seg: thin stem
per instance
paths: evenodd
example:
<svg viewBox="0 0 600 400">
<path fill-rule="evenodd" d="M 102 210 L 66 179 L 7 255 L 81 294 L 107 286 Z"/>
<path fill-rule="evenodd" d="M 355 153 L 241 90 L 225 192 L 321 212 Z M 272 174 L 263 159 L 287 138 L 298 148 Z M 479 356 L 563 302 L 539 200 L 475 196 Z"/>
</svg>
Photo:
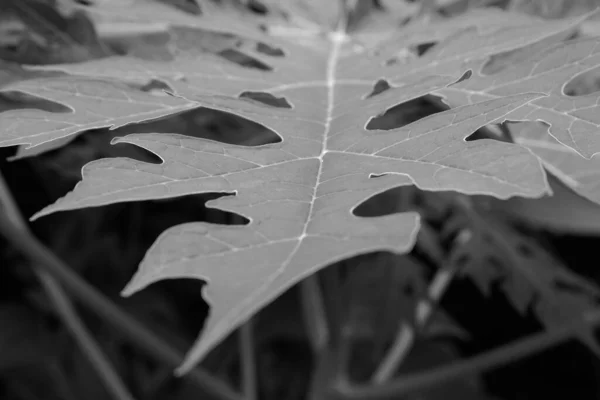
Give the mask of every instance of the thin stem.
<svg viewBox="0 0 600 400">
<path fill-rule="evenodd" d="M 569 339 L 573 337 L 575 331 L 593 325 L 600 323 L 600 310 L 588 313 L 585 318 L 576 323 L 557 329 L 532 335 L 525 338 L 461 362 L 455 362 L 449 365 L 438 367 L 422 373 L 407 374 L 386 384 L 376 386 L 368 385 L 351 385 L 343 381 L 338 382 L 335 389 L 340 397 L 346 399 L 374 400 L 385 399 L 392 397 L 397 398 L 459 378 L 470 374 L 479 373 L 511 363 Z"/>
<path fill-rule="evenodd" d="M 322 292 L 318 280 L 318 274 L 313 274 L 302 281 L 299 286 L 303 313 L 308 335 L 314 354 L 318 354 L 326 346 L 329 341 L 330 334 L 328 326 L 327 317 L 324 304 Z"/>
<path fill-rule="evenodd" d="M 400 326 L 396 335 L 393 343 L 371 378 L 371 382 L 374 384 L 381 384 L 389 380 L 397 370 L 406 357 L 412 347 L 416 335 L 414 330 L 409 323 L 403 321 Z"/>
<path fill-rule="evenodd" d="M 394 342 L 386 355 L 371 378 L 371 382 L 377 384 L 381 384 L 391 379 L 394 374 L 407 357 L 414 343 L 416 336 L 415 329 L 407 322 L 403 321 L 400 326 Z M 454 268 L 448 267 L 444 267 L 437 272 L 428 288 L 428 295 L 427 299 L 419 301 L 416 308 L 416 315 L 415 320 L 416 330 L 422 329 L 426 324 L 433 313 L 434 309 L 433 304 L 439 301 L 452 280 L 454 273 Z"/>
<path fill-rule="evenodd" d="M 97 343 L 82 322 L 75 311 L 73 306 L 68 298 L 60 286 L 53 277 L 44 271 L 38 270 L 37 274 L 46 292 L 50 298 L 64 323 L 71 332 L 84 354 L 89 360 L 92 366 L 96 371 L 110 393 L 118 400 L 135 400 L 132 396 Z"/>
<path fill-rule="evenodd" d="M 338 348 L 328 346 L 316 355 L 316 360 L 312 378 L 310 384 L 306 398 L 308 400 L 328 400 L 331 398 L 330 393 L 331 384 L 339 379 L 340 352 Z"/>
<path fill-rule="evenodd" d="M 322 270 L 321 274 L 323 281 L 326 318 L 329 335 L 329 344 L 334 347 L 338 347 L 342 332 L 342 326 L 344 323 L 345 312 L 343 303 L 339 271 L 339 267 L 335 266 L 330 266 Z"/>
<path fill-rule="evenodd" d="M 246 400 L 257 400 L 257 386 L 256 365 L 253 318 L 251 318 L 240 327 L 239 334 L 240 351 L 241 357 L 242 381 L 243 393 Z"/>
<path fill-rule="evenodd" d="M 335 380 L 342 380 L 346 381 L 349 380 L 348 373 L 348 365 L 349 365 L 352 353 L 353 337 L 352 338 L 353 333 L 348 329 L 347 330 L 345 326 L 341 326 L 342 331 L 341 333 L 337 351 L 337 359 L 339 364 L 338 370 L 336 373 Z"/>
<path fill-rule="evenodd" d="M 46 271 L 36 268 L 36 273 L 46 293 L 54 305 L 57 312 L 78 343 L 84 355 L 87 356 L 92 366 L 96 371 L 110 393 L 118 400 L 130 400 L 134 399 L 93 337 L 79 317 L 71 302 L 58 282 Z M 0 203 L 4 209 L 3 212 L 16 229 L 23 232 L 28 232 L 27 225 L 20 212 L 1 174 L 0 175 Z"/>
<path fill-rule="evenodd" d="M 327 334 L 324 338 L 325 341 L 315 354 L 316 362 L 308 392 L 307 399 L 312 400 L 324 400 L 329 398 L 329 390 L 332 382 L 336 381 L 340 375 L 340 371 L 345 371 L 345 360 L 346 354 L 339 352 L 343 349 L 340 348 L 342 331 L 342 323 L 341 319 L 342 307 L 339 286 L 339 270 L 334 266 L 330 266 L 318 274 L 313 275 L 318 289 L 313 293 L 318 295 L 319 303 L 318 315 L 320 316 L 320 323 L 324 324 Z M 323 277 L 323 291 L 318 284 L 317 276 Z"/>
<path fill-rule="evenodd" d="M 111 325 L 131 340 L 131 343 L 146 351 L 150 355 L 173 367 L 179 366 L 183 359 L 183 355 L 118 307 L 95 288 L 82 279 L 67 265 L 30 233 L 12 199 L 0 175 L 0 200 L 5 212 L 0 212 L 0 232 L 13 246 L 31 259 L 37 266 L 50 274 L 62 284 L 67 290 Z M 200 368 L 196 368 L 187 374 L 194 384 L 223 400 L 244 400 L 241 396 L 234 391 L 226 384 Z"/>
</svg>

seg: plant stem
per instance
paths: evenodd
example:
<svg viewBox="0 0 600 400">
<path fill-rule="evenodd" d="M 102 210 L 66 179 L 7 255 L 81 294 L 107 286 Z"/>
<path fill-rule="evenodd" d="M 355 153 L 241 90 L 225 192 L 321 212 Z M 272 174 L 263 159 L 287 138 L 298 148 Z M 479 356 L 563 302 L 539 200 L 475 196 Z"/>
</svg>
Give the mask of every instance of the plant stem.
<svg viewBox="0 0 600 400">
<path fill-rule="evenodd" d="M 343 323 L 342 319 L 343 309 L 341 295 L 338 264 L 326 268 L 317 274 L 313 274 L 316 284 L 316 292 L 319 296 L 319 306 L 318 313 L 327 335 L 323 338 L 324 342 L 314 355 L 316 360 L 307 396 L 307 400 L 325 400 L 329 398 L 331 383 L 336 381 L 341 374 L 345 374 L 346 353 L 341 353 Z M 323 291 L 319 285 L 318 277 L 322 277 Z"/>
<path fill-rule="evenodd" d="M 257 387 L 256 364 L 254 334 L 254 328 L 253 319 L 251 318 L 241 326 L 239 331 L 240 343 L 240 362 L 242 371 L 242 391 L 246 400 L 257 400 Z"/>
<path fill-rule="evenodd" d="M 27 256 L 40 268 L 46 271 L 61 283 L 68 291 L 115 328 L 130 339 L 131 343 L 144 350 L 149 354 L 171 366 L 176 367 L 183 361 L 183 355 L 166 343 L 129 315 L 118 307 L 96 289 L 82 279 L 68 266 L 36 238 L 30 232 L 24 222 L 18 224 L 18 220 L 23 221 L 1 176 L 0 177 L 0 200 L 5 212 L 0 212 L 0 233 L 17 249 Z M 188 377 L 198 386 L 214 395 L 221 400 L 244 400 L 241 396 L 234 391 L 226 384 L 203 370 L 196 368 L 188 373 Z"/>
<path fill-rule="evenodd" d="M 318 274 L 313 274 L 301 281 L 299 285 L 303 315 L 312 349 L 314 354 L 319 354 L 322 349 L 328 344 L 330 335 L 322 292 L 319 283 Z"/>
<path fill-rule="evenodd" d="M 37 274 L 44 288 L 62 319 L 64 323 L 71 332 L 93 367 L 96 371 L 108 390 L 118 400 L 132 400 L 134 399 L 95 340 L 77 315 L 72 304 L 56 280 L 45 271 L 37 270 Z"/>
<path fill-rule="evenodd" d="M 327 325 L 329 334 L 329 345 L 338 349 L 340 340 L 342 333 L 342 327 L 344 324 L 345 310 L 343 304 L 341 285 L 339 271 L 339 267 L 337 264 L 328 267 L 321 271 L 320 275 L 322 277 L 324 289 L 323 293 Z"/>
<path fill-rule="evenodd" d="M 454 268 L 448 267 L 443 267 L 437 272 L 429 286 L 427 295 L 427 299 L 419 301 L 416 308 L 416 314 L 415 321 L 416 329 L 411 326 L 408 322 L 402 322 L 395 340 L 390 349 L 373 375 L 370 381 L 376 384 L 381 384 L 389 380 L 398 369 L 409 353 L 416 337 L 416 330 L 422 329 L 426 324 L 434 311 L 433 304 L 438 302 L 449 285 L 454 274 Z"/>
<path fill-rule="evenodd" d="M 315 356 L 315 364 L 308 392 L 305 398 L 308 400 L 330 400 L 330 391 L 331 385 L 339 379 L 339 372 L 340 360 L 339 358 L 341 354 L 337 347 L 327 346 L 320 353 Z"/>
<path fill-rule="evenodd" d="M 378 385 L 388 381 L 403 362 L 412 347 L 416 335 L 414 330 L 408 322 L 402 321 L 399 328 L 393 343 L 371 378 L 371 383 Z"/>
<path fill-rule="evenodd" d="M 130 400 L 134 399 L 93 337 L 79 317 L 70 300 L 58 282 L 47 272 L 36 268 L 35 272 L 45 291 L 66 327 L 70 330 L 82 351 L 98 374 L 109 392 L 118 400 Z M 3 212 L 15 228 L 23 232 L 27 232 L 28 228 L 1 174 L 0 175 L 0 203 L 4 209 Z"/>
<path fill-rule="evenodd" d="M 375 386 L 369 385 L 352 385 L 341 380 L 334 388 L 341 399 L 374 400 L 393 398 L 397 398 L 447 382 L 471 374 L 479 373 L 511 363 L 569 339 L 573 337 L 574 332 L 582 328 L 600 323 L 600 309 L 587 314 L 585 318 L 577 322 L 554 330 L 531 335 L 525 338 L 461 362 L 456 362 L 446 366 L 441 366 L 425 372 L 408 374 L 382 385 Z"/>
</svg>

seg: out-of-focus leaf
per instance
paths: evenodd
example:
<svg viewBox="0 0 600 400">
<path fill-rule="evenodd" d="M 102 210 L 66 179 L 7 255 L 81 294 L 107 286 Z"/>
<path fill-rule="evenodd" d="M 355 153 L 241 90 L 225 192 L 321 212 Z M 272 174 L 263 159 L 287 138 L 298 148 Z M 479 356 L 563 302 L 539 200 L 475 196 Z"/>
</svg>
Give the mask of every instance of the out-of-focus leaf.
<svg viewBox="0 0 600 400">
<path fill-rule="evenodd" d="M 50 1 L 36 0 L 3 0 L 0 4 L 0 59 L 27 64 L 52 64 L 70 62 L 78 62 L 104 56 L 110 54 L 98 40 L 94 27 L 84 13 L 77 11 L 69 15 L 61 15 L 56 7 Z"/>
<path fill-rule="evenodd" d="M 593 284 L 568 269 L 533 240 L 519 233 L 506 224 L 493 218 L 485 217 L 474 211 L 457 213 L 448 224 L 446 233 L 455 232 L 459 229 L 465 229 L 471 234 L 466 242 L 456 246 L 451 255 L 453 263 L 474 280 L 482 292 L 489 295 L 494 285 L 498 284 L 516 310 L 523 314 L 532 311 L 547 329 L 551 330 L 585 318 L 587 312 L 591 312 L 597 308 L 600 300 L 600 290 Z M 585 327 L 578 330 L 578 338 L 594 352 L 600 356 L 600 348 L 594 337 L 594 328 Z"/>
</svg>

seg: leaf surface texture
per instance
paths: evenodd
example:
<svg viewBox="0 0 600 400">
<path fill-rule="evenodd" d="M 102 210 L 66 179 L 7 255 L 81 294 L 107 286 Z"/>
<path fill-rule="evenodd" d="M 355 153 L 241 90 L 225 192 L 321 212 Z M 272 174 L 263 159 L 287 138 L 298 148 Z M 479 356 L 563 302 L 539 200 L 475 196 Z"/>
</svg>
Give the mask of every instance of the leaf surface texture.
<svg viewBox="0 0 600 400">
<path fill-rule="evenodd" d="M 36 218 L 55 212 L 135 200 L 160 199 L 210 192 L 229 194 L 206 205 L 238 214 L 250 220 L 245 226 L 229 226 L 199 222 L 176 226 L 164 232 L 152 246 L 124 293 L 128 295 L 162 279 L 190 277 L 208 281 L 204 294 L 212 309 L 201 336 L 187 356 L 182 372 L 192 367 L 228 333 L 295 283 L 335 261 L 380 249 L 403 254 L 413 246 L 419 225 L 417 213 L 402 213 L 370 218 L 354 216 L 353 209 L 372 196 L 398 186 L 415 185 L 424 190 L 485 194 L 504 199 L 514 196 L 536 198 L 549 192 L 540 159 L 528 147 L 489 139 L 465 141 L 477 129 L 506 120 L 542 120 L 554 125 L 549 134 L 586 156 L 595 153 L 595 96 L 561 104 L 555 86 L 541 79 L 547 69 L 564 80 L 597 63 L 595 41 L 581 41 L 569 48 L 569 66 L 552 65 L 549 52 L 490 78 L 481 75 L 478 68 L 491 56 L 533 44 L 576 27 L 582 18 L 550 22 L 484 10 L 451 19 L 430 21 L 414 18 L 400 29 L 377 30 L 374 21 L 349 32 L 331 26 L 335 9 L 310 24 L 281 17 L 286 13 L 249 17 L 241 9 L 205 7 L 200 17 L 182 13 L 156 2 L 131 1 L 141 12 L 122 14 L 114 1 L 105 1 L 96 10 L 102 22 L 116 25 L 162 23 L 169 37 L 161 51 L 107 57 L 79 63 L 31 68 L 27 71 L 61 71 L 61 76 L 28 76 L 7 79 L 3 90 L 26 93 L 65 106 L 66 113 L 27 108 L 0 113 L 0 146 L 23 145 L 29 150 L 55 148 L 88 128 L 116 127 L 171 115 L 200 106 L 220 110 L 258 123 L 280 136 L 278 143 L 252 147 L 222 143 L 165 132 L 127 135 L 113 142 L 137 145 L 161 157 L 160 165 L 123 158 L 100 159 L 83 167 L 83 180 L 66 196 L 37 214 Z M 429 94 L 440 94 L 453 108 L 390 130 L 367 130 L 368 122 L 395 106 Z M 229 33 L 236 51 L 226 54 L 208 50 L 199 44 L 208 32 Z M 143 89 L 152 79 L 164 83 L 167 92 Z M 385 81 L 390 88 L 372 96 L 376 83 Z M 421 56 L 414 50 L 420 45 L 435 43 Z"/>
</svg>

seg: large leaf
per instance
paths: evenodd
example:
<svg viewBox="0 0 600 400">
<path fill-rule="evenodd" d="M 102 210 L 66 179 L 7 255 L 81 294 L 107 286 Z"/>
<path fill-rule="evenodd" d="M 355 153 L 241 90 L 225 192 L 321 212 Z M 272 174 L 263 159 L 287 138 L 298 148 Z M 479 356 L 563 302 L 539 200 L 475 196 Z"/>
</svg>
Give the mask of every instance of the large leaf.
<svg viewBox="0 0 600 400">
<path fill-rule="evenodd" d="M 188 370 L 233 329 L 296 282 L 335 261 L 379 249 L 402 253 L 412 247 L 418 227 L 418 215 L 411 212 L 363 219 L 352 212 L 363 201 L 390 188 L 414 184 L 425 190 L 454 190 L 469 194 L 486 194 L 505 199 L 514 196 L 539 197 L 549 191 L 539 159 L 523 146 L 491 140 L 464 141 L 469 135 L 487 124 L 502 122 L 507 116 L 527 118 L 530 105 L 547 97 L 544 85 L 532 85 L 508 95 L 494 95 L 492 99 L 447 110 L 403 127 L 383 131 L 369 129 L 369 121 L 400 103 L 434 92 L 448 92 L 468 81 L 470 66 L 490 56 L 524 46 L 572 28 L 579 21 L 546 22 L 508 15 L 483 21 L 484 11 L 454 19 L 431 21 L 417 19 L 397 31 L 378 33 L 371 23 L 355 32 L 333 30 L 323 21 L 308 28 L 284 18 L 269 16 L 259 18 L 269 26 L 261 29 L 249 15 L 242 19 L 238 9 L 206 18 L 141 11 L 133 16 L 140 21 L 166 21 L 171 33 L 166 52 L 151 60 L 129 55 L 55 67 L 72 75 L 67 77 L 38 79 L 9 84 L 5 89 L 19 91 L 65 105 L 62 114 L 36 109 L 8 111 L 0 114 L 0 145 L 46 146 L 93 127 L 116 127 L 201 106 L 228 112 L 257 122 L 279 135 L 281 142 L 255 147 L 244 147 L 168 133 L 133 134 L 113 141 L 138 145 L 158 155 L 163 163 L 153 164 L 118 157 L 89 163 L 83 170 L 83 179 L 72 192 L 36 215 L 133 200 L 158 199 L 209 192 L 236 194 L 211 201 L 206 205 L 245 216 L 249 222 L 239 227 L 202 223 L 185 224 L 166 230 L 152 246 L 124 293 L 131 294 L 154 282 L 168 278 L 191 277 L 209 281 L 204 294 L 212 309 L 202 334 L 186 358 L 182 371 Z M 210 54 L 196 46 L 207 30 L 229 30 L 240 38 L 235 56 Z M 170 97 L 139 89 L 151 80 L 160 80 L 169 86 Z M 419 45 L 442 41 L 420 58 L 416 51 Z M 384 80 L 391 88 L 375 94 L 372 89 L 381 87 Z M 493 21 L 501 21 L 511 29 L 504 29 Z M 160 7 L 150 2 L 148 10 Z"/>
</svg>

